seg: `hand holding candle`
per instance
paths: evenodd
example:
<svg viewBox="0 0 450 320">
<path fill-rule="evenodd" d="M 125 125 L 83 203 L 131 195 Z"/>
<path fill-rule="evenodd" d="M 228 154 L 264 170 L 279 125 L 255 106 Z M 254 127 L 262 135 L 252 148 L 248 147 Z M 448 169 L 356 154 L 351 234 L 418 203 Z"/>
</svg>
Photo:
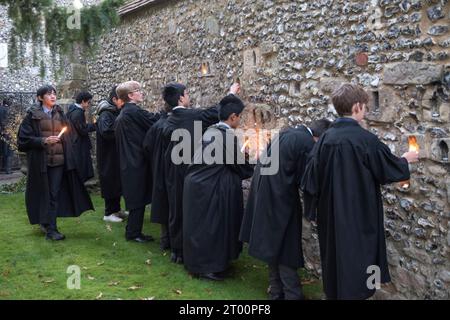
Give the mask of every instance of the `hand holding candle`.
<svg viewBox="0 0 450 320">
<path fill-rule="evenodd" d="M 406 159 L 409 163 L 413 163 L 418 161 L 419 159 L 419 146 L 417 142 L 417 140 L 415 136 L 410 136 L 408 137 L 409 151 L 403 154 L 402 157 Z M 408 180 L 409 181 L 404 181 L 400 182 L 400 186 L 404 189 L 408 189 L 410 185 L 410 181 Z"/>
<path fill-rule="evenodd" d="M 409 163 L 413 163 L 418 161 L 419 159 L 419 146 L 417 142 L 417 140 L 415 136 L 410 136 L 409 138 L 408 136 L 409 151 L 403 154 L 402 157 L 404 157 L 408 162 Z"/>
<path fill-rule="evenodd" d="M 232 94 L 236 95 L 239 94 L 240 90 L 240 84 L 236 82 L 237 83 L 235 83 L 231 86 L 230 91 L 229 93 Z"/>
</svg>

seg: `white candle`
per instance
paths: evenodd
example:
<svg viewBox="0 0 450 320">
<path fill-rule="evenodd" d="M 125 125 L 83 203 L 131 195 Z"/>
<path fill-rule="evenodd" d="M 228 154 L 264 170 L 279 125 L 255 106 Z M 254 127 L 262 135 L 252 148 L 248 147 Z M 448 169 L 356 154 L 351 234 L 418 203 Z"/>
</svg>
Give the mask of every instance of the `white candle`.
<svg viewBox="0 0 450 320">
<path fill-rule="evenodd" d="M 60 133 L 59 132 L 58 138 L 61 138 L 64 133 L 67 129 L 67 127 L 63 127 L 63 128 Z"/>
</svg>

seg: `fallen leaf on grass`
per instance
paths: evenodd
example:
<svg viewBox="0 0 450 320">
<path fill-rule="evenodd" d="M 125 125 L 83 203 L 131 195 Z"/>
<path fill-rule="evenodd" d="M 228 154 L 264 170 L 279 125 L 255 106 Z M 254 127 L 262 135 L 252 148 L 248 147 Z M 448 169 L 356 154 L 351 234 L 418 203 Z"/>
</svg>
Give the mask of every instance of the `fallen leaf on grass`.
<svg viewBox="0 0 450 320">
<path fill-rule="evenodd" d="M 95 277 L 93 277 L 90 275 L 87 276 L 89 280 L 95 280 Z"/>
<path fill-rule="evenodd" d="M 147 298 L 141 298 L 141 300 L 154 300 L 155 297 L 149 297 Z"/>
<path fill-rule="evenodd" d="M 179 295 L 183 294 L 182 293 L 182 291 L 178 289 L 174 290 L 175 293 Z"/>
<path fill-rule="evenodd" d="M 133 291 L 137 290 L 143 287 L 141 286 L 132 286 L 128 288 L 128 290 Z"/>
<path fill-rule="evenodd" d="M 83 266 L 82 267 L 83 270 L 88 270 L 90 268 Z"/>
<path fill-rule="evenodd" d="M 115 241 L 113 244 L 113 247 L 115 247 L 117 243 Z"/>
<path fill-rule="evenodd" d="M 205 290 L 210 296 L 212 294 L 212 290 L 209 288 L 205 288 Z"/>
<path fill-rule="evenodd" d="M 152 264 L 151 259 L 147 259 L 145 262 L 145 264 L 150 265 Z"/>
<path fill-rule="evenodd" d="M 99 238 L 94 239 L 97 241 L 98 241 L 101 239 Z"/>
<path fill-rule="evenodd" d="M 112 228 L 111 225 L 107 224 L 106 227 L 106 229 L 110 232 L 112 232 Z"/>
<path fill-rule="evenodd" d="M 96 300 L 100 300 L 102 298 L 103 294 L 101 291 L 98 296 L 97 295 Z"/>
<path fill-rule="evenodd" d="M 104 264 L 104 261 L 100 261 L 102 262 L 97 263 L 97 266 L 100 266 Z"/>
<path fill-rule="evenodd" d="M 118 281 L 112 281 L 107 284 L 110 286 L 116 286 L 120 284 L 120 282 Z"/>
<path fill-rule="evenodd" d="M 56 281 L 53 279 L 49 279 L 42 282 L 47 283 L 52 283 Z"/>
</svg>

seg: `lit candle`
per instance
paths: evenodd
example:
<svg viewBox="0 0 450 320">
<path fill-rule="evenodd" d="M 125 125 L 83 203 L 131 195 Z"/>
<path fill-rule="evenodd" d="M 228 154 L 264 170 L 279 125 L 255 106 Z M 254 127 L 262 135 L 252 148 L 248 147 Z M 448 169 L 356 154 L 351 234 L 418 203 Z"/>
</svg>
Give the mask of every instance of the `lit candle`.
<svg viewBox="0 0 450 320">
<path fill-rule="evenodd" d="M 202 63 L 201 68 L 201 72 L 203 76 L 206 76 L 209 72 L 209 70 L 208 63 Z"/>
<path fill-rule="evenodd" d="M 241 149 L 242 154 L 244 152 L 246 147 L 250 144 L 250 141 L 247 137 L 246 140 Z"/>
<path fill-rule="evenodd" d="M 408 137 L 408 143 L 409 147 L 408 151 L 410 152 L 414 152 L 418 153 L 419 151 L 419 145 L 418 145 L 416 137 L 412 135 Z M 402 181 L 400 184 L 403 189 L 408 189 L 410 185 L 410 180 L 406 181 Z"/>
<path fill-rule="evenodd" d="M 67 129 L 67 127 L 63 127 L 61 131 L 58 136 L 58 138 L 61 138 L 64 133 Z"/>
<path fill-rule="evenodd" d="M 417 140 L 415 136 L 409 136 L 408 139 L 409 148 L 409 152 L 419 152 L 419 146 L 417 142 Z"/>
</svg>

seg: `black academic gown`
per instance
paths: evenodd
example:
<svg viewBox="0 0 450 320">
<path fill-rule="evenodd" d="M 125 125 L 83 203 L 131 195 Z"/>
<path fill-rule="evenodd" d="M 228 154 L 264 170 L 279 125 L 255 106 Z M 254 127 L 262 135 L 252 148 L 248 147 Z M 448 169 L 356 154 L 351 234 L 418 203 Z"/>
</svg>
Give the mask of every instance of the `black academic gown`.
<svg viewBox="0 0 450 320">
<path fill-rule="evenodd" d="M 69 106 L 67 113 L 67 118 L 71 123 L 74 130 L 72 135 L 73 139 L 73 145 L 77 169 L 83 182 L 87 181 L 94 176 L 94 173 L 91 155 L 92 144 L 90 140 L 89 133 L 95 131 L 95 124 L 87 124 L 86 121 L 84 110 L 73 104 Z"/>
<path fill-rule="evenodd" d="M 158 121 L 150 128 L 145 137 L 143 145 L 146 157 L 151 164 L 151 174 L 148 179 L 153 179 L 152 194 L 152 199 L 151 222 L 161 224 L 167 226 L 169 217 L 169 202 L 166 188 L 165 169 L 165 152 L 167 148 L 167 142 L 164 138 L 163 133 L 167 121 L 168 115 L 164 112 Z"/>
<path fill-rule="evenodd" d="M 27 153 L 27 183 L 25 195 L 25 199 L 28 217 L 31 224 L 48 223 L 49 189 L 47 170 L 46 153 L 44 146 L 44 140 L 41 135 L 40 124 L 40 120 L 46 117 L 41 106 L 36 106 L 29 109 L 19 128 L 17 144 L 19 151 Z M 64 166 L 64 173 L 58 200 L 58 206 L 56 211 L 58 217 L 76 217 L 89 210 L 94 210 L 90 197 L 84 185 L 76 171 L 76 165 L 75 161 L 71 135 L 73 131 L 62 110 L 59 106 L 55 106 L 61 115 L 64 124 L 68 129 L 61 139 L 63 143 L 65 161 Z"/>
<path fill-rule="evenodd" d="M 211 127 L 206 131 L 203 145 L 195 154 L 194 161 L 197 163 L 201 152 L 206 147 L 223 150 L 223 164 L 196 164 L 189 166 L 184 183 L 183 204 L 183 250 L 184 264 L 188 271 L 195 273 L 221 272 L 226 270 L 232 260 L 237 259 L 242 249 L 242 244 L 239 240 L 239 233 L 244 210 L 242 186 L 242 180 L 251 177 L 254 167 L 246 162 L 240 164 L 236 161 L 237 155 L 240 151 L 237 139 L 232 130 L 220 124 Z M 205 137 L 214 131 L 223 137 L 223 144 Z M 224 139 L 230 139 L 233 150 L 229 150 Z M 226 163 L 225 158 L 228 153 L 232 163 Z M 241 153 L 241 160 L 245 158 Z"/>
<path fill-rule="evenodd" d="M 269 264 L 289 266 L 296 269 L 304 266 L 301 238 L 302 218 L 302 210 L 299 192 L 300 181 L 305 169 L 308 155 L 314 144 L 312 135 L 305 126 L 301 126 L 297 128 L 288 128 L 275 137 L 266 152 L 270 155 L 275 141 L 278 141 L 279 159 L 279 170 L 273 175 L 261 175 L 261 167 L 267 166 L 259 162 L 255 169 L 255 173 L 252 182 L 241 232 L 241 240 L 249 243 L 248 251 L 250 255 Z"/>
<path fill-rule="evenodd" d="M 122 194 L 121 187 L 120 174 L 119 155 L 117 148 L 114 131 L 115 121 L 121 111 L 107 101 L 103 101 L 99 104 L 98 117 L 96 123 L 96 139 L 97 165 L 98 173 L 101 189 L 101 196 L 105 199 L 114 199 L 119 198 Z"/>
<path fill-rule="evenodd" d="M 390 282 L 386 253 L 383 208 L 380 185 L 409 179 L 410 175 L 407 160 L 393 155 L 388 147 L 373 134 L 363 129 L 354 119 L 342 118 L 334 122 L 329 130 L 323 135 L 314 148 L 302 181 L 302 190 L 317 198 L 317 219 L 324 290 L 329 299 L 365 299 L 374 294 L 375 290 L 367 289 L 367 280 L 372 273 L 368 273 L 368 266 L 379 266 L 381 273 L 381 283 Z"/>
<path fill-rule="evenodd" d="M 127 210 L 130 210 L 142 208 L 151 203 L 152 193 L 152 180 L 150 177 L 151 170 L 149 162 L 144 155 L 143 140 L 147 132 L 154 123 L 159 119 L 160 115 L 148 112 L 137 105 L 133 103 L 126 103 L 122 108 L 120 114 L 117 118 L 115 124 L 115 134 L 120 160 L 120 177 L 122 186 L 122 190 Z"/>
<path fill-rule="evenodd" d="M 187 168 L 190 163 L 173 164 L 171 157 L 172 149 L 179 143 L 171 141 L 172 132 L 177 129 L 185 129 L 190 133 L 191 153 L 187 158 L 191 160 L 195 150 L 195 145 L 201 145 L 201 134 L 197 141 L 194 141 L 194 121 L 200 121 L 202 125 L 202 132 L 211 125 L 218 122 L 218 105 L 205 109 L 189 109 L 181 108 L 173 110 L 171 115 L 167 118 L 167 124 L 164 130 L 164 139 L 169 142 L 165 155 L 165 165 L 166 186 L 169 199 L 169 221 L 168 228 L 169 230 L 171 249 L 181 251 L 183 243 L 182 238 L 182 231 L 183 215 L 182 211 L 183 205 L 183 190 L 184 180 Z"/>
<path fill-rule="evenodd" d="M 5 157 L 9 156 L 10 152 L 10 148 L 7 142 L 11 138 L 7 136 L 5 130 L 6 130 L 8 117 L 8 111 L 6 106 L 0 105 L 0 157 Z"/>
</svg>

